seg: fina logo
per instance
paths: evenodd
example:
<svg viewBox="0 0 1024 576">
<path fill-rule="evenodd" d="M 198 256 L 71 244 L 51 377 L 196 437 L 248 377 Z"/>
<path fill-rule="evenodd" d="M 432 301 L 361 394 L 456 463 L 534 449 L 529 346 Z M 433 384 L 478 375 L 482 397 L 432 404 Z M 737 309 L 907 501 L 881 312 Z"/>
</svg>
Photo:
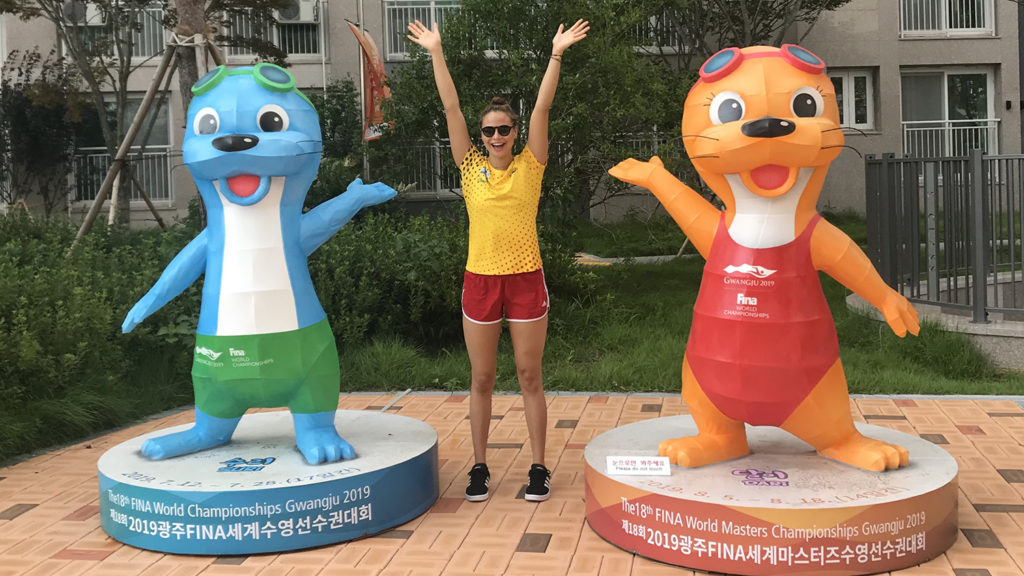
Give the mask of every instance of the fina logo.
<svg viewBox="0 0 1024 576">
<path fill-rule="evenodd" d="M 209 348 L 196 346 L 195 353 L 205 356 L 211 360 L 216 360 L 223 352 L 215 352 Z"/>
<path fill-rule="evenodd" d="M 238 457 L 220 463 L 225 465 L 217 470 L 219 472 L 258 472 L 276 460 L 274 457 L 256 458 L 249 460 Z"/>
<path fill-rule="evenodd" d="M 747 264 L 742 264 L 738 266 L 729 265 L 723 270 L 729 274 L 736 272 L 744 274 L 749 274 L 758 278 L 765 278 L 777 272 L 777 270 L 771 270 L 759 266 Z"/>
</svg>

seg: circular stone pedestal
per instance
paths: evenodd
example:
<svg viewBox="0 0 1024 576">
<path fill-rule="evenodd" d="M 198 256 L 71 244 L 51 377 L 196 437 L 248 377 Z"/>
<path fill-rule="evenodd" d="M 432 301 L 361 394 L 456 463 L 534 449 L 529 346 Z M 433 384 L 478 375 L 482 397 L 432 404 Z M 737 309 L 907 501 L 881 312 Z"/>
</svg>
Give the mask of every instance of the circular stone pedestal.
<svg viewBox="0 0 1024 576">
<path fill-rule="evenodd" d="M 230 443 L 190 455 L 156 461 L 143 456 L 139 450 L 145 439 L 189 428 L 191 424 L 161 430 L 121 443 L 105 453 L 98 462 L 101 525 L 112 538 L 139 548 L 181 554 L 249 554 L 290 550 L 341 542 L 380 532 L 418 517 L 434 503 L 439 493 L 436 430 L 421 421 L 397 415 L 364 411 L 338 411 L 334 422 L 341 436 L 353 446 L 358 457 L 329 464 L 309 465 L 296 447 L 291 415 L 287 410 L 244 415 Z"/>
<path fill-rule="evenodd" d="M 869 472 L 818 456 L 810 446 L 777 428 L 747 426 L 751 454 L 742 458 L 693 469 L 671 466 L 671 476 L 607 475 L 607 456 L 655 457 L 660 440 L 697 434 L 697 429 L 690 415 L 640 421 L 611 430 L 593 439 L 586 448 L 586 517 L 592 529 L 614 545 L 651 559 L 695 569 L 734 574 L 863 574 L 884 572 L 915 565 L 939 555 L 955 542 L 957 527 L 957 462 L 941 448 L 917 437 L 873 425 L 856 425 L 863 435 L 906 447 L 910 453 L 909 467 L 883 472 Z"/>
</svg>

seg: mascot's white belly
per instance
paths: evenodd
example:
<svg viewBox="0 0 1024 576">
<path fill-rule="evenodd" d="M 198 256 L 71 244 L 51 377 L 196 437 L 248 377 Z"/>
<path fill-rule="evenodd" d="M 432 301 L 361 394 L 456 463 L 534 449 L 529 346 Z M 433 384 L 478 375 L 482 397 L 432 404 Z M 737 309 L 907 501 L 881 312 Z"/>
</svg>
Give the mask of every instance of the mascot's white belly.
<svg viewBox="0 0 1024 576">
<path fill-rule="evenodd" d="M 267 196 L 256 205 L 243 206 L 232 203 L 219 194 L 224 212 L 224 242 L 222 271 L 217 324 L 217 335 L 234 335 L 259 334 L 297 330 L 298 322 L 295 300 L 285 256 L 281 225 L 280 206 L 285 177 L 272 177 Z"/>
</svg>

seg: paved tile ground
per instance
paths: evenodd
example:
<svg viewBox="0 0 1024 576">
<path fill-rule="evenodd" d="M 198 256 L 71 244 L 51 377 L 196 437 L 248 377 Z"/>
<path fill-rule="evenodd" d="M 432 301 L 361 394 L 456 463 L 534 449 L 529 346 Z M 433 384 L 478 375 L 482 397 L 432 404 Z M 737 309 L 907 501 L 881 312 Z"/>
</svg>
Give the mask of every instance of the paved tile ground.
<svg viewBox="0 0 1024 576">
<path fill-rule="evenodd" d="M 191 411 L 178 413 L 47 453 L 0 470 L 0 575 L 111 576 L 310 576 L 524 574 L 616 575 L 687 575 L 695 572 L 636 557 L 603 541 L 584 522 L 583 449 L 591 438 L 613 427 L 643 419 L 687 413 L 679 396 L 550 396 L 547 460 L 553 471 L 551 500 L 538 504 L 524 501 L 521 494 L 530 460 L 521 396 L 495 396 L 489 462 L 492 473 L 492 497 L 485 503 L 467 503 L 463 497 L 465 476 L 472 458 L 466 396 L 410 395 L 398 398 L 390 410 L 430 423 L 438 431 L 441 497 L 426 514 L 398 528 L 372 538 L 299 552 L 250 556 L 199 557 L 167 555 L 131 548 L 111 539 L 100 529 L 96 461 L 105 450 L 138 434 L 191 421 Z M 925 564 L 894 573 L 909 576 L 1024 576 L 1024 401 L 971 398 L 901 398 L 855 397 L 850 408 L 858 420 L 918 435 L 946 449 L 960 465 L 960 533 L 956 544 L 945 554 Z M 342 395 L 339 406 L 344 409 L 382 409 L 397 398 L 393 395 Z"/>
</svg>

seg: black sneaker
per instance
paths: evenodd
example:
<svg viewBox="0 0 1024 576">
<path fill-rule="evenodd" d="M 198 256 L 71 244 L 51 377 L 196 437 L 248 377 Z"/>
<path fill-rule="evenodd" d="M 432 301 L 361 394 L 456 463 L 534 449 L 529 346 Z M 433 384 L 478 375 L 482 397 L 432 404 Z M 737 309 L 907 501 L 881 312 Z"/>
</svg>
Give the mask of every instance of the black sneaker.
<svg viewBox="0 0 1024 576">
<path fill-rule="evenodd" d="M 540 464 L 533 464 L 530 469 L 528 474 L 529 478 L 529 483 L 526 489 L 524 496 L 526 500 L 538 502 L 547 500 L 550 496 L 550 471 L 544 466 Z"/>
<path fill-rule="evenodd" d="M 478 502 L 487 500 L 489 496 L 489 471 L 486 463 L 479 463 L 474 465 L 468 473 L 469 479 L 469 483 L 465 492 L 467 501 Z"/>
</svg>

